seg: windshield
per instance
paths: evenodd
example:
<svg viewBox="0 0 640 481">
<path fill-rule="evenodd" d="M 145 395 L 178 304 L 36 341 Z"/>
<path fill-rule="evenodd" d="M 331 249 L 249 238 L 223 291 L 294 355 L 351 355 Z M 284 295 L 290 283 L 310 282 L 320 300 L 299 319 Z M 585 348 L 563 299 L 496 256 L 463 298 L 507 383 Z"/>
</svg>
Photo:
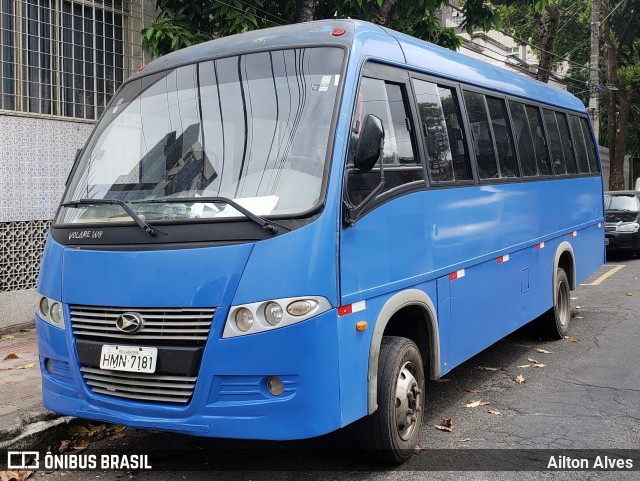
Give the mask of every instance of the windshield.
<svg viewBox="0 0 640 481">
<path fill-rule="evenodd" d="M 636 212 L 639 210 L 638 201 L 636 195 L 605 195 L 605 210 L 631 211 Z"/>
<path fill-rule="evenodd" d="M 339 86 L 343 51 L 333 47 L 317 47 L 254 53 L 188 65 L 129 82 L 116 96 L 95 131 L 75 171 L 63 203 L 86 199 L 115 199 L 127 202 L 140 217 L 147 220 L 167 220 L 243 216 L 229 204 L 199 202 L 193 199 L 201 197 L 225 197 L 257 215 L 281 216 L 306 212 L 320 203 L 332 116 Z M 132 220 L 117 204 L 75 205 L 61 208 L 56 223 L 127 221 Z"/>
</svg>

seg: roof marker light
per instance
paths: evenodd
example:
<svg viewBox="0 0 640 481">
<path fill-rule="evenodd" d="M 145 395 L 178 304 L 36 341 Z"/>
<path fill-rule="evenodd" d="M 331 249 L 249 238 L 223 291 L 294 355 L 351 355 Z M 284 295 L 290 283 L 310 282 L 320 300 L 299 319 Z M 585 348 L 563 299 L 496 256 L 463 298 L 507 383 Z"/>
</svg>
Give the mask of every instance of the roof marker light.
<svg viewBox="0 0 640 481">
<path fill-rule="evenodd" d="M 137 71 L 137 72 L 141 72 L 142 71 L 146 68 L 147 64 L 144 64 L 138 68 Z"/>
<path fill-rule="evenodd" d="M 344 29 L 340 28 L 334 28 L 331 33 L 332 36 L 341 36 L 345 34 L 346 32 Z"/>
</svg>

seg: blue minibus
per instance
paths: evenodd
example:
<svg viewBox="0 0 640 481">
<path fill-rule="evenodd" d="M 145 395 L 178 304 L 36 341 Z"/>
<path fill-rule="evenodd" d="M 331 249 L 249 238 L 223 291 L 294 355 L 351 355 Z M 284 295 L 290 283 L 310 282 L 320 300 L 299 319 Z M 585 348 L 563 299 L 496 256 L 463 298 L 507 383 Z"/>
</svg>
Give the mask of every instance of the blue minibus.
<svg viewBox="0 0 640 481">
<path fill-rule="evenodd" d="M 424 414 L 425 379 L 435 379 L 535 318 L 549 336 L 565 337 L 571 316 L 569 292 L 604 262 L 603 194 L 600 161 L 584 104 L 567 92 L 376 25 L 353 20 L 331 20 L 286 26 L 217 39 L 158 58 L 130 77 L 114 95 L 75 162 L 48 238 L 39 277 L 36 319 L 45 406 L 55 412 L 124 425 L 210 437 L 279 440 L 316 437 L 356 422 L 364 446 L 393 462 L 403 462 L 413 451 Z"/>
</svg>

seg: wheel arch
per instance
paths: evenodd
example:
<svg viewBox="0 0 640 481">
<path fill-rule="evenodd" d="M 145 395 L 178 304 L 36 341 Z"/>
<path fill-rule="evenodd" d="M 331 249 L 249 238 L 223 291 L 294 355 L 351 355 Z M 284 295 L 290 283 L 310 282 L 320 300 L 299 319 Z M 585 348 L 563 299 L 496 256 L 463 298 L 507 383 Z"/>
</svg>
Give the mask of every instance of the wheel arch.
<svg viewBox="0 0 640 481">
<path fill-rule="evenodd" d="M 419 309 L 422 315 L 417 318 L 413 316 L 415 322 L 422 323 L 415 326 L 418 333 L 427 331 L 427 345 L 420 345 L 417 341 L 422 338 L 418 335 L 418 339 L 411 339 L 417 344 L 421 354 L 428 354 L 429 374 L 432 379 L 437 379 L 440 375 L 440 347 L 436 308 L 430 297 L 424 291 L 417 289 L 408 289 L 395 294 L 387 300 L 377 316 L 370 346 L 368 372 L 368 414 L 372 414 L 377 410 L 378 374 L 378 361 L 382 339 L 388 327 L 393 327 L 393 323 L 398 322 L 399 316 L 395 316 L 407 309 Z M 426 358 L 422 362 L 426 365 Z"/>
<path fill-rule="evenodd" d="M 553 298 L 554 306 L 556 305 L 557 287 L 557 268 L 562 267 L 565 271 L 569 280 L 570 288 L 572 290 L 576 289 L 576 270 L 575 255 L 572 247 L 570 243 L 566 241 L 562 241 L 556 250 L 554 261 L 554 268 L 552 272 Z"/>
</svg>

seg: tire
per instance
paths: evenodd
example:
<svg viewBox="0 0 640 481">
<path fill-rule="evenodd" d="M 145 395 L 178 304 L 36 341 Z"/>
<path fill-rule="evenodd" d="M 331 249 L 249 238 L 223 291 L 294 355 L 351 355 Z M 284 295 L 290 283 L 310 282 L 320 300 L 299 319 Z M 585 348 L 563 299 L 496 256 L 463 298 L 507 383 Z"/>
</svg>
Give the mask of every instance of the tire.
<svg viewBox="0 0 640 481">
<path fill-rule="evenodd" d="M 420 352 L 413 341 L 402 337 L 383 337 L 378 362 L 378 408 L 376 412 L 361 420 L 359 436 L 361 444 L 367 455 L 378 461 L 400 464 L 408 460 L 415 451 L 423 418 L 424 400 L 424 369 Z"/>
<path fill-rule="evenodd" d="M 568 335 L 571 317 L 570 296 L 570 285 L 568 277 L 564 269 L 558 268 L 556 272 L 556 286 L 554 307 L 547 312 L 543 317 L 543 329 L 548 336 L 557 339 L 561 339 Z"/>
</svg>

